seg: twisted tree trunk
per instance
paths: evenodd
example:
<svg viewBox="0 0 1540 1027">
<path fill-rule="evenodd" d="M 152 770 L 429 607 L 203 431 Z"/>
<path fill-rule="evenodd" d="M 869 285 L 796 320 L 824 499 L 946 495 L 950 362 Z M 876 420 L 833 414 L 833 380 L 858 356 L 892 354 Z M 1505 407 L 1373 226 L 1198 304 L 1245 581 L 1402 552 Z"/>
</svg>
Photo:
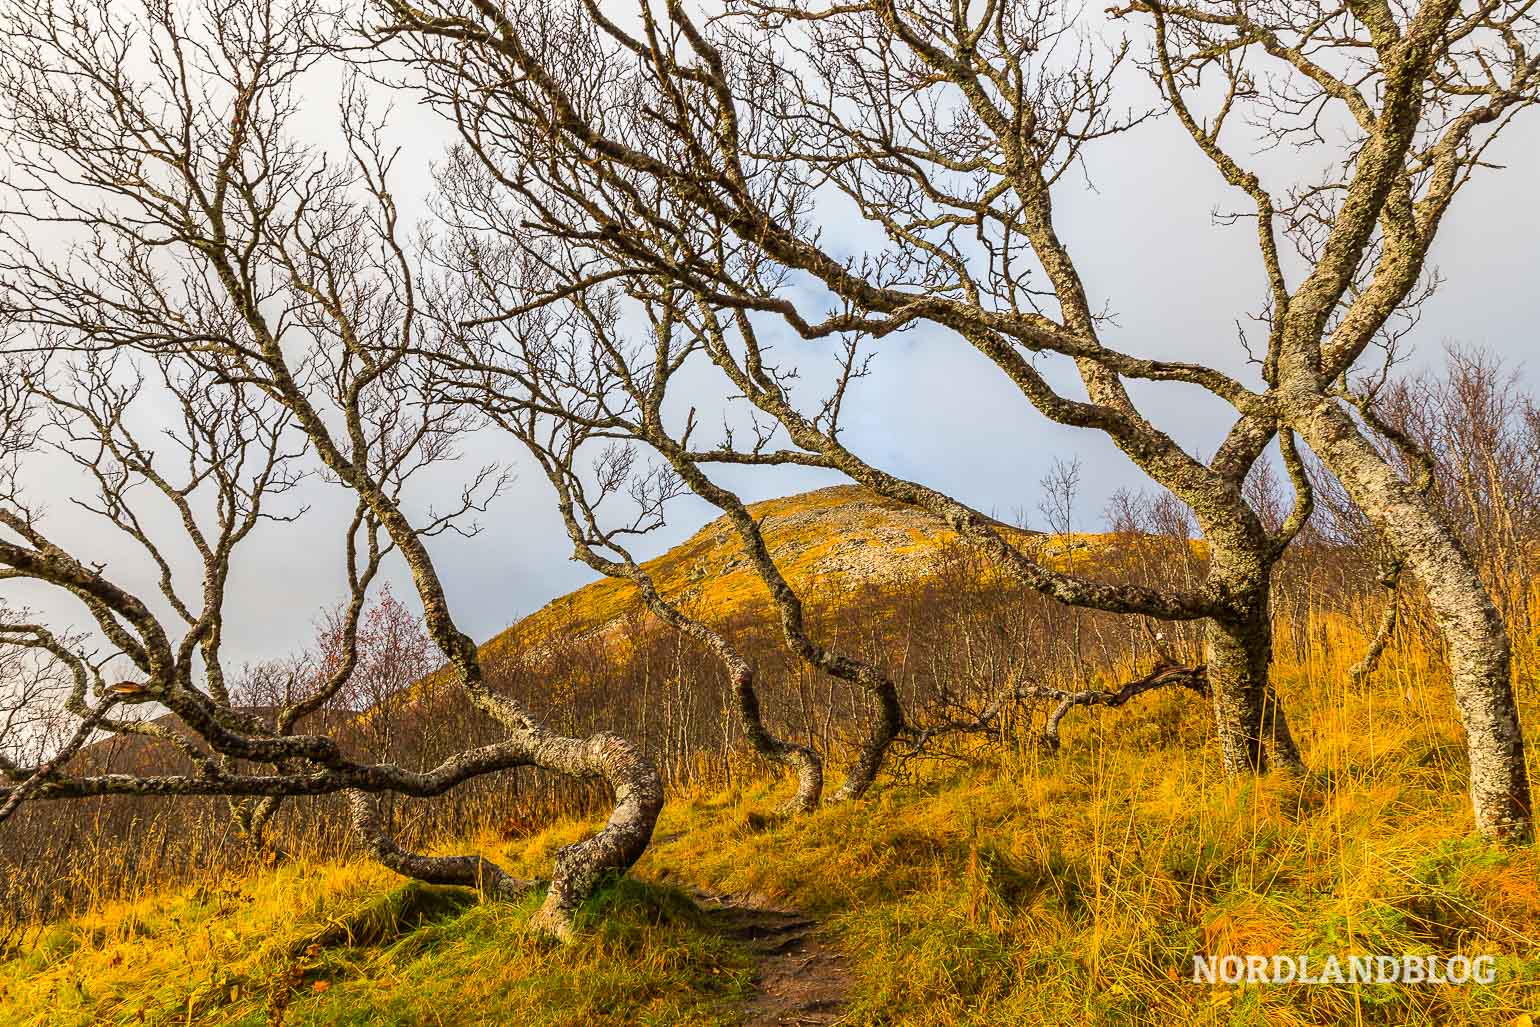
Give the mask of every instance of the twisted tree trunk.
<svg viewBox="0 0 1540 1027">
<path fill-rule="evenodd" d="M 764 723 L 750 668 L 746 664 L 734 669 L 732 677 L 734 695 L 742 727 L 752 747 L 764 758 L 792 770 L 797 776 L 797 790 L 781 809 L 791 812 L 809 812 L 817 808 L 821 799 L 823 787 L 823 763 L 821 757 L 809 747 L 777 738 L 769 732 Z"/>
<path fill-rule="evenodd" d="M 879 709 L 877 718 L 872 724 L 854 763 L 848 768 L 844 782 L 834 795 L 836 802 L 860 799 L 873 783 L 892 744 L 905 729 L 906 721 L 895 687 L 891 681 L 884 678 L 873 690 Z"/>
<path fill-rule="evenodd" d="M 615 793 L 615 802 L 605 827 L 598 834 L 558 851 L 547 898 L 532 925 L 567 941 L 573 934 L 573 913 L 605 875 L 625 873 L 646 850 L 664 799 L 662 780 L 654 764 L 630 741 L 605 731 L 580 740 L 552 733 L 519 702 L 491 690 L 484 679 L 478 647 L 456 624 L 443 585 L 420 533 L 405 516 L 397 502 L 368 472 L 368 463 L 341 452 L 313 405 L 295 382 L 274 337 L 267 332 L 263 347 L 276 391 L 304 427 L 322 460 L 369 506 L 404 558 L 423 606 L 424 621 L 430 636 L 448 658 L 454 675 L 470 704 L 508 732 L 507 745 L 524 764 L 581 779 L 602 778 Z M 365 436 L 357 407 L 346 410 L 351 437 Z M 402 869 L 416 865 L 386 848 L 386 853 Z M 266 324 L 255 317 L 251 323 L 266 334 Z"/>
<path fill-rule="evenodd" d="M 1524 746 L 1510 674 L 1510 642 L 1504 625 L 1478 572 L 1452 528 L 1441 517 L 1428 496 L 1398 474 L 1344 409 L 1329 398 L 1314 397 L 1298 402 L 1290 414 L 1297 430 L 1343 485 L 1349 496 L 1421 581 L 1448 648 L 1454 697 L 1465 733 L 1470 769 L 1470 793 L 1478 831 L 1495 840 L 1522 842 L 1533 838 L 1531 797 L 1524 756 Z"/>
<path fill-rule="evenodd" d="M 575 912 L 606 876 L 624 874 L 645 851 L 664 800 L 663 783 L 654 765 L 630 741 L 606 731 L 581 739 L 557 736 L 532 723 L 514 730 L 508 744 L 527 764 L 580 779 L 602 778 L 614 791 L 615 801 L 605 827 L 595 835 L 557 851 L 547 896 L 531 925 L 562 940 L 572 939 Z M 373 856 L 395 872 L 430 883 L 464 885 L 507 897 L 524 891 L 533 884 L 514 878 L 496 864 L 478 855 L 437 857 L 415 854 L 400 847 L 379 825 L 375 797 L 355 789 L 346 793 L 354 829 Z"/>
<path fill-rule="evenodd" d="M 645 851 L 663 801 L 662 781 L 653 766 L 630 741 L 604 731 L 581 741 L 535 731 L 525 738 L 533 764 L 578 778 L 602 777 L 614 789 L 616 800 L 605 827 L 596 835 L 558 850 L 546 899 L 532 921 L 533 927 L 566 941 L 572 939 L 575 912 L 606 876 L 627 871 Z M 516 879 L 493 862 L 479 855 L 428 856 L 406 851 L 380 828 L 375 796 L 350 789 L 347 799 L 355 831 L 373 856 L 392 871 L 430 883 L 469 886 L 506 898 L 532 888 L 534 883 Z"/>
<path fill-rule="evenodd" d="M 574 913 L 606 876 L 623 873 L 637 861 L 648 846 L 664 797 L 662 782 L 653 764 L 628 740 L 603 731 L 582 741 L 548 736 L 536 747 L 543 760 L 538 765 L 577 777 L 603 777 L 615 791 L 615 803 L 603 831 L 559 850 L 555 856 L 552 880 L 545 901 L 531 924 L 564 940 L 572 937 Z"/>
</svg>

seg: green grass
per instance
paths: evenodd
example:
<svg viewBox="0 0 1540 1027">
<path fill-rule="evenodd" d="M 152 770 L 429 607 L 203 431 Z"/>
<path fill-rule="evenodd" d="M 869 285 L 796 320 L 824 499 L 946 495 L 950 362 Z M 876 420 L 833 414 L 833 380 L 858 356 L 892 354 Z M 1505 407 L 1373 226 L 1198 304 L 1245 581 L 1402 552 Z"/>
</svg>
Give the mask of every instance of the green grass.
<svg viewBox="0 0 1540 1027">
<path fill-rule="evenodd" d="M 1540 865 L 1534 848 L 1501 851 L 1472 838 L 1455 729 L 1431 702 L 1346 703 L 1322 694 L 1296 711 L 1300 734 L 1319 776 L 1304 784 L 1280 778 L 1239 786 L 1221 780 L 1201 705 L 1176 695 L 1078 720 L 1059 758 L 997 751 L 972 764 L 926 764 L 863 801 L 793 818 L 770 814 L 788 785 L 763 782 L 669 806 L 637 872 L 591 902 L 579 943 L 552 945 L 527 929 L 539 896 L 504 904 L 405 883 L 367 862 L 286 866 L 216 888 L 148 896 L 51 927 L 0 966 L 0 1021 L 9 1024 L 266 1024 L 281 1005 L 285 1024 L 733 1024 L 752 985 L 752 962 L 689 901 L 688 888 L 758 892 L 820 918 L 828 941 L 847 952 L 854 974 L 848 1022 L 860 1024 L 1507 1024 L 1540 1012 Z M 1191 983 L 1192 954 L 1496 954 L 1499 980 L 1491 986 L 1210 986 Z M 551 852 L 593 826 L 567 823 L 521 841 L 468 841 L 526 877 L 547 873 Z"/>
<path fill-rule="evenodd" d="M 527 924 L 539 897 L 515 903 L 481 903 L 468 891 L 400 920 L 391 915 L 423 888 L 363 865 L 324 865 L 278 870 L 235 885 L 215 898 L 188 892 L 161 896 L 53 928 L 31 952 L 0 967 L 0 1021 L 10 1024 L 180 1023 L 269 1024 L 279 1008 L 283 1023 L 294 1025 L 461 1024 L 469 1021 L 516 1024 L 718 1024 L 749 984 L 749 962 L 708 928 L 704 917 L 684 894 L 670 887 L 624 880 L 607 889 L 586 908 L 583 944 L 562 946 L 532 935 Z"/>
</svg>

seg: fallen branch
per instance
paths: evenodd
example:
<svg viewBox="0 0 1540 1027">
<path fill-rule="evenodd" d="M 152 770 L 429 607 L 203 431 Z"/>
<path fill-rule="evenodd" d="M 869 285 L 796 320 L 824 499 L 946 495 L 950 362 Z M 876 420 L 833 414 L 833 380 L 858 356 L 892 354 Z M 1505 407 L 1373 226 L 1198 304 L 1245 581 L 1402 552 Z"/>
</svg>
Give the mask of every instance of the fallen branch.
<svg viewBox="0 0 1540 1027">
<path fill-rule="evenodd" d="M 1204 697 L 1208 696 L 1206 669 L 1203 665 L 1183 666 L 1159 663 L 1144 677 L 1128 682 L 1115 691 L 1093 690 L 1070 692 L 1057 689 L 1043 689 L 1057 694 L 1060 703 L 1049 716 L 1044 726 L 1042 741 L 1046 748 L 1056 752 L 1060 746 L 1058 730 L 1059 723 L 1071 708 L 1078 705 L 1102 705 L 1112 707 L 1121 706 L 1137 696 L 1159 688 L 1173 686 L 1186 688 Z"/>
</svg>

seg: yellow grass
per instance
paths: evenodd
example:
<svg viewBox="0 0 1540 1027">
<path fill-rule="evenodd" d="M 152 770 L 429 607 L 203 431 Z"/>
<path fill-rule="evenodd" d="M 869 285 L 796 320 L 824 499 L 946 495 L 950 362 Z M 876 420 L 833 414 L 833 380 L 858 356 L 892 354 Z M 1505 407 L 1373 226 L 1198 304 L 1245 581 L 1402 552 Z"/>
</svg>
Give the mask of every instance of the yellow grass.
<svg viewBox="0 0 1540 1027">
<path fill-rule="evenodd" d="M 1357 690 L 1343 684 L 1373 615 L 1319 618 L 1310 659 L 1279 673 L 1314 778 L 1238 785 L 1221 777 L 1205 709 L 1179 694 L 1073 719 L 1058 758 L 1003 746 L 980 750 L 974 763 L 918 766 L 862 803 L 789 820 L 768 814 L 789 784 L 757 781 L 728 792 L 671 801 L 634 879 L 595 900 L 582 941 L 556 948 L 526 930 L 534 901 L 445 906 L 421 924 L 391 921 L 403 893 L 397 879 L 370 864 L 303 862 L 224 883 L 112 904 L 50 929 L 0 966 L 0 1023 L 269 1023 L 279 1008 L 284 1024 L 529 1024 L 734 1023 L 753 974 L 748 956 L 716 933 L 682 888 L 765 892 L 822 919 L 829 940 L 848 953 L 855 975 L 848 1022 L 880 1024 L 1502 1024 L 1540 1015 L 1540 869 L 1534 848 L 1502 852 L 1472 838 L 1460 740 L 1447 689 L 1430 655 L 1398 645 L 1372 680 Z M 1206 986 L 1191 982 L 1195 954 L 1494 954 L 1499 978 L 1493 986 Z M 527 876 L 544 872 L 553 850 L 592 826 L 567 822 L 520 841 L 468 839 Z M 356 938 L 305 952 L 303 945 L 333 923 L 347 924 Z M 1527 724 L 1539 719 L 1532 681 L 1520 684 Z"/>
</svg>

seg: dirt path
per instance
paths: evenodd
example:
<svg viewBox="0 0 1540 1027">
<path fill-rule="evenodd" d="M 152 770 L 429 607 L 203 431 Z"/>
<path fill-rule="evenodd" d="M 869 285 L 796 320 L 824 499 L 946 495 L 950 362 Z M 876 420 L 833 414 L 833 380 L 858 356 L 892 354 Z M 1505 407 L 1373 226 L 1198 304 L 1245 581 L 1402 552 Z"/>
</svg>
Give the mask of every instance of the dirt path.
<svg viewBox="0 0 1540 1027">
<path fill-rule="evenodd" d="M 796 911 L 781 908 L 754 893 L 720 894 L 696 891 L 695 900 L 715 920 L 724 935 L 745 946 L 756 961 L 755 991 L 744 1009 L 744 1023 L 750 1027 L 822 1027 L 842 1023 L 841 1010 L 851 985 L 851 975 L 843 957 L 814 937 L 815 921 Z"/>
</svg>

